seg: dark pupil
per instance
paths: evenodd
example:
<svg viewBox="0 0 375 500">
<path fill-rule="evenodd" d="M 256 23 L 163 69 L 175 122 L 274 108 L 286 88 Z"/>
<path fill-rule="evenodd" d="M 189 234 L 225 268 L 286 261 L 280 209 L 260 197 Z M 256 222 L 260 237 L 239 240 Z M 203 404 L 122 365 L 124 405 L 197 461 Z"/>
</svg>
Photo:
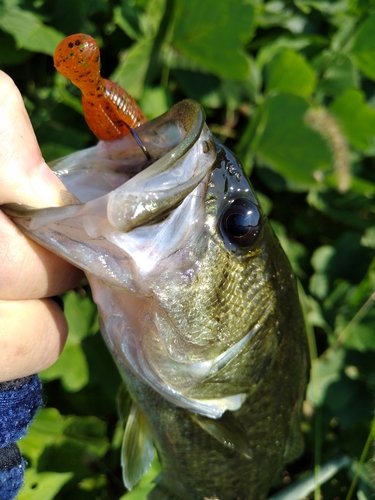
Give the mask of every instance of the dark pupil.
<svg viewBox="0 0 375 500">
<path fill-rule="evenodd" d="M 251 226 L 250 219 L 252 214 L 241 215 L 243 214 L 230 214 L 226 221 L 226 225 L 228 229 L 232 234 L 234 236 L 241 237 L 247 234 Z"/>
<path fill-rule="evenodd" d="M 227 209 L 222 216 L 220 227 L 222 235 L 231 242 L 241 247 L 247 247 L 252 245 L 256 240 L 259 234 L 261 225 L 261 217 L 258 207 L 251 201 L 245 198 L 236 199 Z"/>
</svg>

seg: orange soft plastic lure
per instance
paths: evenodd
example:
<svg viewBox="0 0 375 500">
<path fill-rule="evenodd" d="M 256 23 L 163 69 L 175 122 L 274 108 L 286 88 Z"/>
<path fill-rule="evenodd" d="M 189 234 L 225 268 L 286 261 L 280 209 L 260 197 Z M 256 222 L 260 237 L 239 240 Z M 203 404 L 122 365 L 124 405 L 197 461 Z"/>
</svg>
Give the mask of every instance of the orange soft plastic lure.
<svg viewBox="0 0 375 500">
<path fill-rule="evenodd" d="M 82 92 L 82 102 L 85 119 L 92 132 L 101 140 L 113 140 L 128 134 L 131 128 L 136 128 L 147 121 L 141 109 L 133 98 L 117 84 L 100 76 L 100 54 L 98 45 L 95 39 L 88 35 L 79 33 L 66 37 L 56 48 L 54 55 L 54 65 L 60 73 L 71 80 Z"/>
</svg>

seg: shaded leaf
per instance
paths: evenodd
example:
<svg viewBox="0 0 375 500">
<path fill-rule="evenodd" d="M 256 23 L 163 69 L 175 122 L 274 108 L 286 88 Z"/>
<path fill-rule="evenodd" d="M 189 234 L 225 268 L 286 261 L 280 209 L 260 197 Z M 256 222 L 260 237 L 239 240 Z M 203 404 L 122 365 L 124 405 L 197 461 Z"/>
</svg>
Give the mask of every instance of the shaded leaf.
<svg viewBox="0 0 375 500">
<path fill-rule="evenodd" d="M 311 402 L 316 407 L 321 406 L 323 403 L 330 386 L 336 381 L 340 380 L 340 373 L 343 369 L 345 365 L 344 361 L 345 357 L 345 350 L 341 348 L 342 349 L 331 349 L 327 351 L 326 355 L 313 361 L 311 371 L 310 380 L 307 391 L 307 400 Z"/>
<path fill-rule="evenodd" d="M 244 45 L 251 37 L 254 20 L 254 6 L 245 0 L 233 0 L 229 2 L 217 2 L 217 0 L 177 0 L 176 5 L 173 38 L 173 45 L 179 50 L 196 61 L 209 71 L 218 76 L 235 80 L 244 79 L 249 75 L 250 65 L 244 50 Z"/>
<path fill-rule="evenodd" d="M 2 50 L 0 52 L 0 66 L 9 65 L 15 65 L 22 64 L 32 56 L 31 52 L 23 49 L 18 48 L 15 46 L 15 42 L 12 36 L 8 35 L 10 34 L 0 32 L 0 45 Z"/>
<path fill-rule="evenodd" d="M 349 349 L 357 350 L 361 352 L 375 351 L 374 319 L 374 317 L 368 319 L 370 320 L 359 324 L 355 324 L 347 334 L 343 345 Z"/>
<path fill-rule="evenodd" d="M 274 231 L 284 251 L 288 257 L 292 266 L 294 272 L 298 275 L 300 275 L 302 271 L 301 264 L 301 260 L 305 257 L 306 253 L 306 249 L 300 242 L 289 239 L 287 235 L 286 230 L 281 224 L 271 219 L 271 224 Z"/>
<path fill-rule="evenodd" d="M 375 227 L 370 227 L 365 230 L 365 231 L 361 239 L 361 244 L 366 247 L 375 249 Z"/>
<path fill-rule="evenodd" d="M 139 14 L 135 8 L 134 4 L 132 5 L 128 2 L 122 1 L 120 5 L 114 7 L 113 12 L 114 16 L 113 20 L 128 36 L 134 40 L 138 40 L 141 36 L 140 32 L 139 21 Z"/>
<path fill-rule="evenodd" d="M 266 44 L 262 44 L 256 58 L 257 64 L 261 70 L 266 65 L 272 62 L 273 59 L 277 57 L 279 53 L 283 52 L 284 50 L 301 51 L 306 48 L 313 46 L 320 48 L 327 46 L 327 40 L 318 35 L 313 36 L 307 36 L 294 38 L 290 38 L 285 36 L 281 36 Z"/>
<path fill-rule="evenodd" d="M 146 40 L 142 40 L 133 45 L 120 62 L 115 71 L 111 76 L 111 78 L 124 88 L 133 96 L 137 99 L 142 95 L 144 83 L 149 64 L 149 60 L 155 39 L 151 39 Z"/>
<path fill-rule="evenodd" d="M 66 418 L 64 432 L 64 437 L 77 442 L 79 446 L 98 457 L 102 457 L 108 450 L 109 444 L 106 434 L 106 424 L 99 419 L 93 416 L 83 417 L 72 416 Z"/>
<path fill-rule="evenodd" d="M 324 73 L 321 81 L 319 84 L 319 90 L 324 92 L 326 94 L 336 96 L 340 94 L 350 87 L 357 87 L 359 83 L 359 72 L 356 66 L 348 55 L 341 53 L 327 51 L 321 58 L 321 59 L 318 65 L 316 60 L 313 66 Z"/>
</svg>

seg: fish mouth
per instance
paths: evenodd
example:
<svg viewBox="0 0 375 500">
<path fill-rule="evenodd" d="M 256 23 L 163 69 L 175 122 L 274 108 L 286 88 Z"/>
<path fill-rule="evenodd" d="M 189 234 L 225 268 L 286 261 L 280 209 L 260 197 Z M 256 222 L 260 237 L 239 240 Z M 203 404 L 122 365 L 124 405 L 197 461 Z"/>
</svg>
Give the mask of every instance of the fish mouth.
<svg viewBox="0 0 375 500">
<path fill-rule="evenodd" d="M 137 227 L 151 222 L 181 202 L 202 180 L 207 174 L 216 157 L 215 143 L 205 123 L 204 113 L 200 105 L 191 100 L 185 100 L 175 106 L 162 116 L 141 126 L 120 140 L 99 143 L 96 147 L 79 152 L 53 164 L 52 169 L 69 190 L 80 203 L 85 203 L 85 213 L 98 215 L 98 205 L 105 205 L 108 219 L 112 226 L 122 232 L 128 232 Z"/>
<path fill-rule="evenodd" d="M 163 115 L 137 128 L 135 132 L 153 160 L 148 159 L 133 136 L 129 134 L 118 140 L 98 143 L 95 147 L 80 151 L 52 163 L 51 167 L 67 189 L 61 195 L 64 206 L 39 209 L 15 203 L 1 206 L 3 211 L 34 240 L 78 267 L 98 277 L 111 286 L 118 286 L 119 274 L 122 278 L 122 283 L 130 292 L 133 288 L 130 270 L 124 272 L 124 261 L 129 257 L 147 262 L 144 250 L 149 245 L 148 255 L 158 254 L 161 259 L 175 251 L 174 247 L 161 242 L 167 231 L 160 235 L 161 222 L 172 212 L 186 201 L 197 188 L 201 190 L 200 198 L 204 197 L 203 179 L 207 181 L 216 159 L 216 149 L 215 142 L 205 122 L 204 113 L 200 105 L 191 100 L 185 100 L 176 105 Z M 183 219 L 180 212 L 178 227 L 189 225 L 186 217 L 197 218 L 197 211 L 202 204 L 195 201 L 193 209 L 185 210 Z M 103 261 L 101 266 L 95 261 L 95 256 Z M 175 233 L 174 240 L 176 245 L 179 236 Z M 155 252 L 155 244 L 161 247 Z M 147 227 L 147 238 L 143 232 Z M 106 249 L 104 258 L 102 249 Z M 149 230 L 154 227 L 154 234 Z"/>
</svg>

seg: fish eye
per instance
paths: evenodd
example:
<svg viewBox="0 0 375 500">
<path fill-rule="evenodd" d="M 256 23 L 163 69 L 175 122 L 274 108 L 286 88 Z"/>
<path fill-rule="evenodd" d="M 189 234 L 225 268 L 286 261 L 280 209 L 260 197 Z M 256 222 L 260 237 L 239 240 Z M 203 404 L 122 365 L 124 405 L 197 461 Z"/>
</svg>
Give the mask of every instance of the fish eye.
<svg viewBox="0 0 375 500">
<path fill-rule="evenodd" d="M 220 224 L 220 230 L 223 236 L 227 238 L 232 243 L 240 247 L 248 247 L 255 243 L 260 232 L 261 224 L 261 216 L 258 207 L 248 199 L 244 198 L 239 198 L 232 202 L 221 217 Z"/>
</svg>

